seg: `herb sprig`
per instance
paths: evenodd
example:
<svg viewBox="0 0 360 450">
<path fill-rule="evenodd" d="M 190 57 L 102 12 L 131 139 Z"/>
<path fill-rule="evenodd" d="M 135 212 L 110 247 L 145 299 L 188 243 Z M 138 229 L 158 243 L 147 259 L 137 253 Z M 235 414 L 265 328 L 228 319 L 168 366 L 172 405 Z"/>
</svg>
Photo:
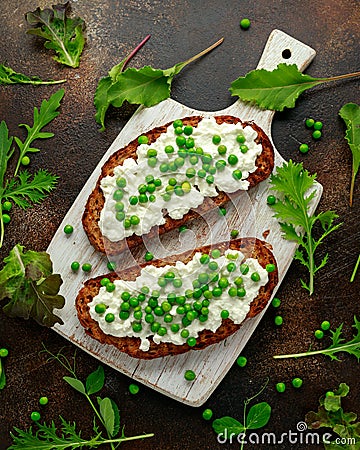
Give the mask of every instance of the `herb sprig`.
<svg viewBox="0 0 360 450">
<path fill-rule="evenodd" d="M 344 412 L 341 403 L 343 398 L 347 396 L 350 390 L 346 383 L 340 383 L 338 390 L 334 391 L 328 391 L 326 395 L 322 396 L 319 400 L 318 412 L 312 411 L 306 414 L 305 421 L 310 429 L 329 428 L 337 435 L 332 438 L 323 441 L 325 450 L 356 450 L 359 448 L 360 436 L 360 422 L 355 422 L 357 418 L 356 414 L 352 412 Z M 333 439 L 338 435 L 339 439 Z"/>
<path fill-rule="evenodd" d="M 359 169 L 360 165 L 360 106 L 356 104 L 352 103 L 347 103 L 340 109 L 339 114 L 344 121 L 347 127 L 345 137 L 348 143 L 352 153 L 352 171 L 350 191 L 350 207 L 353 203 L 353 195 L 355 183 L 355 179 Z"/>
<path fill-rule="evenodd" d="M 68 16 L 70 12 L 70 3 L 69 1 L 64 4 L 53 5 L 51 10 L 49 7 L 42 10 L 39 6 L 35 11 L 26 13 L 25 16 L 27 21 L 33 28 L 27 30 L 27 33 L 38 36 L 46 40 L 44 46 L 48 49 L 54 50 L 56 54 L 53 59 L 61 64 L 75 68 L 79 66 L 80 62 L 80 58 L 86 41 L 85 34 L 85 21 L 79 17 L 70 18 Z"/>
<path fill-rule="evenodd" d="M 301 281 L 302 286 L 312 294 L 314 290 L 314 279 L 315 275 L 321 268 L 325 266 L 328 260 L 328 254 L 326 254 L 320 263 L 316 265 L 315 258 L 315 253 L 318 247 L 329 234 L 339 228 L 342 224 L 334 224 L 333 222 L 339 216 L 331 210 L 310 215 L 308 210 L 316 192 L 315 187 L 316 174 L 310 175 L 308 171 L 304 169 L 302 163 L 295 163 L 290 159 L 288 163 L 284 162 L 282 166 L 277 167 L 275 175 L 273 173 L 270 180 L 271 189 L 277 191 L 278 195 L 277 201 L 271 206 L 275 212 L 274 216 L 278 219 L 285 239 L 296 242 L 301 248 L 296 250 L 294 257 L 297 260 L 307 268 L 309 272 L 309 284 L 302 280 Z M 317 223 L 321 224 L 322 234 L 317 240 L 313 235 L 314 228 Z"/>
<path fill-rule="evenodd" d="M 0 249 L 2 246 L 5 234 L 5 226 L 3 206 L 5 202 L 13 202 L 21 208 L 26 209 L 36 203 L 40 203 L 55 187 L 58 177 L 49 173 L 48 171 L 41 169 L 36 172 L 31 176 L 27 170 L 19 171 L 24 159 L 28 153 L 33 153 L 41 151 L 31 145 L 37 139 L 46 139 L 54 136 L 53 132 L 45 132 L 41 130 L 60 114 L 58 110 L 61 101 L 64 95 L 64 90 L 60 89 L 47 100 L 43 100 L 40 109 L 34 107 L 34 116 L 33 125 L 22 124 L 18 125 L 25 127 L 27 131 L 27 136 L 24 142 L 18 137 L 9 136 L 9 131 L 5 121 L 0 122 L 0 230 Z M 14 140 L 17 145 L 19 150 L 14 175 L 7 178 L 7 172 L 9 161 L 13 157 L 15 150 L 13 146 Z"/>
<path fill-rule="evenodd" d="M 227 416 L 214 420 L 212 426 L 216 433 L 226 440 L 235 434 L 236 435 L 242 435 L 241 445 L 240 449 L 244 449 L 245 440 L 244 440 L 247 430 L 255 430 L 264 427 L 270 419 L 271 413 L 271 406 L 266 402 L 261 402 L 254 405 L 247 411 L 247 407 L 249 403 L 261 394 L 265 389 L 269 380 L 267 380 L 258 392 L 253 396 L 244 400 L 243 415 L 243 423 L 231 417 Z"/>
<path fill-rule="evenodd" d="M 245 101 L 253 102 L 261 108 L 278 111 L 282 111 L 286 108 L 293 108 L 300 94 L 307 90 L 323 83 L 336 81 L 360 76 L 360 72 L 358 72 L 331 77 L 323 78 L 315 78 L 309 75 L 301 73 L 295 64 L 280 63 L 277 68 L 271 71 L 264 69 L 256 69 L 247 73 L 245 77 L 240 77 L 231 83 L 230 91 L 232 96 L 236 96 Z"/>
<path fill-rule="evenodd" d="M 20 84 L 43 85 L 58 84 L 66 82 L 66 80 L 49 80 L 45 81 L 36 76 L 30 77 L 21 73 L 16 72 L 12 68 L 8 67 L 3 64 L 0 64 L 0 85 Z"/>
<path fill-rule="evenodd" d="M 354 334 L 352 339 L 347 342 L 343 342 L 346 340 L 342 336 L 343 323 L 333 331 L 334 330 L 330 330 L 332 343 L 330 346 L 325 349 L 320 350 L 316 350 L 293 354 L 275 355 L 274 359 L 296 358 L 308 356 L 313 356 L 318 354 L 322 354 L 329 357 L 333 360 L 340 361 L 336 354 L 340 352 L 344 352 L 354 356 L 357 358 L 358 362 L 360 361 L 360 321 L 357 320 L 356 316 L 354 316 L 354 322 L 353 327 L 356 331 L 356 334 Z"/>
<path fill-rule="evenodd" d="M 125 436 L 122 428 L 120 437 L 116 437 L 120 431 L 120 416 L 118 408 L 115 402 L 107 397 L 103 398 L 97 396 L 98 409 L 95 405 L 90 396 L 94 394 L 98 394 L 104 386 L 105 378 L 103 366 L 100 366 L 86 378 L 85 384 L 77 377 L 75 367 L 75 353 L 73 359 L 73 363 L 62 353 L 61 349 L 56 355 L 50 351 L 43 345 L 45 353 L 49 355 L 48 361 L 55 360 L 73 376 L 63 378 L 66 382 L 86 398 L 94 412 L 95 416 L 107 433 L 107 437 L 103 437 L 101 432 L 95 421 L 93 427 L 94 434 L 91 438 L 86 439 L 81 436 L 81 432 L 76 431 L 76 424 L 65 421 L 60 415 L 61 426 L 59 431 L 53 421 L 50 425 L 37 423 L 37 431 L 30 428 L 24 431 L 17 428 L 13 430 L 18 434 L 10 433 L 14 444 L 7 450 L 32 450 L 39 447 L 43 450 L 61 449 L 65 450 L 67 449 L 74 450 L 80 448 L 95 448 L 107 444 L 114 450 L 123 442 L 151 437 L 153 433 L 130 437 Z"/>
<path fill-rule="evenodd" d="M 223 42 L 223 38 L 219 40 L 209 47 L 186 61 L 176 64 L 172 67 L 167 69 L 155 69 L 150 66 L 145 66 L 139 69 L 125 67 L 134 54 L 143 46 L 150 36 L 147 36 L 132 52 L 117 65 L 110 70 L 107 76 L 100 80 L 97 87 L 94 98 L 94 104 L 96 108 L 95 120 L 101 125 L 101 132 L 106 128 L 104 122 L 106 112 L 110 105 L 120 108 L 126 100 L 130 104 L 143 105 L 147 107 L 153 106 L 170 97 L 170 90 L 173 79 L 185 66 L 206 54 L 212 50 Z"/>
</svg>

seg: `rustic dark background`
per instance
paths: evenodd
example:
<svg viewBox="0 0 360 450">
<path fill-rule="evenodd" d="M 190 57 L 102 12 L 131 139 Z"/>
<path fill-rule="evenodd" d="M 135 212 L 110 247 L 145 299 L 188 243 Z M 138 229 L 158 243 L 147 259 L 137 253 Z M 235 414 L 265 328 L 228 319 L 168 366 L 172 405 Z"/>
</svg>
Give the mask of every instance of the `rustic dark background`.
<svg viewBox="0 0 360 450">
<path fill-rule="evenodd" d="M 94 119 L 93 95 L 98 81 L 149 33 L 152 37 L 131 63 L 135 68 L 146 64 L 166 68 L 191 56 L 223 36 L 224 43 L 209 55 L 187 67 L 173 82 L 171 97 L 182 103 L 201 110 L 219 110 L 235 102 L 228 90 L 231 82 L 256 66 L 270 32 L 277 27 L 314 48 L 318 53 L 306 73 L 319 77 L 355 72 L 360 69 L 360 4 L 358 0 L 259 0 L 255 2 L 243 0 L 120 1 L 108 0 L 72 1 L 73 13 L 85 19 L 87 26 L 87 42 L 79 69 L 64 68 L 55 62 L 41 40 L 26 34 L 25 13 L 52 4 L 41 0 L 3 0 L 0 10 L 0 60 L 19 72 L 54 79 L 67 78 L 60 116 L 48 127 L 56 137 L 36 144 L 42 151 L 32 157 L 30 169 L 45 168 L 60 175 L 58 187 L 44 203 L 24 212 L 14 208 L 11 223 L 7 226 L 5 243 L 0 252 L 0 262 L 17 242 L 29 249 L 45 250 L 61 221 L 102 156 L 134 111 L 135 107 L 108 111 L 106 132 L 100 133 Z M 319 251 L 319 258 L 329 251 L 329 264 L 317 275 L 314 295 L 310 297 L 300 285 L 299 277 L 307 277 L 306 270 L 294 261 L 278 292 L 284 324 L 280 329 L 274 326 L 275 310 L 270 308 L 244 350 L 249 365 L 241 369 L 235 364 L 205 405 L 198 409 L 183 405 L 143 386 L 136 397 L 127 392 L 131 379 L 107 367 L 104 394 L 114 399 L 119 406 L 126 436 L 154 432 L 152 439 L 123 444 L 124 449 L 178 450 L 239 448 L 239 444 L 218 444 L 210 423 L 202 420 L 202 411 L 206 406 L 213 410 L 215 418 L 227 415 L 242 420 L 243 400 L 257 392 L 268 376 L 269 385 L 257 401 L 267 401 L 272 407 L 271 419 L 263 431 L 280 434 L 293 430 L 309 410 L 317 408 L 319 396 L 345 382 L 352 388 L 343 408 L 360 413 L 359 367 L 355 357 L 341 355 L 342 362 L 334 362 L 322 355 L 305 359 L 276 361 L 272 357 L 276 353 L 305 351 L 310 347 L 329 346 L 329 338 L 316 343 L 313 333 L 324 319 L 330 320 L 333 328 L 344 322 L 344 334 L 349 340 L 354 315 L 359 315 L 360 272 L 352 285 L 349 279 L 360 249 L 359 236 L 360 188 L 356 185 L 354 206 L 350 208 L 348 203 L 352 155 L 344 138 L 345 127 L 337 112 L 347 102 L 360 103 L 359 80 L 354 79 L 312 89 L 301 96 L 295 109 L 276 114 L 273 123 L 273 140 L 284 158 L 302 162 L 310 172 L 316 172 L 325 189 L 318 210 L 335 209 L 344 223 L 341 229 L 329 237 Z M 30 412 L 37 409 L 40 395 L 49 396 L 49 404 L 41 409 L 43 419 L 57 421 L 59 415 L 76 422 L 85 436 L 91 430 L 93 413 L 83 399 L 61 379 L 66 373 L 56 362 L 48 363 L 41 352 L 43 343 L 56 353 L 61 347 L 70 358 L 76 349 L 55 333 L 30 321 L 9 319 L 0 311 L 0 346 L 10 349 L 5 364 L 8 385 L 0 394 L 0 450 L 6 449 L 11 443 L 9 434 L 14 426 L 24 429 L 31 425 Z M 25 136 L 18 123 L 32 123 L 33 109 L 60 87 L 54 86 L 14 86 L 0 86 L 0 119 L 6 121 L 12 135 Z M 78 349 L 77 354 L 78 376 L 83 379 L 98 366 L 98 361 Z M 314 142 L 304 124 L 304 119 L 310 115 L 324 123 L 322 140 Z M 277 449 L 323 448 L 315 445 L 284 442 Z M 305 156 L 297 151 L 298 141 L 310 143 L 311 151 Z M 295 375 L 304 379 L 303 387 L 296 391 L 289 383 Z M 245 32 L 239 28 L 239 21 L 244 17 L 251 18 L 251 28 Z M 276 393 L 275 384 L 280 381 L 288 383 L 284 394 Z M 268 448 L 268 445 L 249 445 L 245 448 Z"/>
</svg>

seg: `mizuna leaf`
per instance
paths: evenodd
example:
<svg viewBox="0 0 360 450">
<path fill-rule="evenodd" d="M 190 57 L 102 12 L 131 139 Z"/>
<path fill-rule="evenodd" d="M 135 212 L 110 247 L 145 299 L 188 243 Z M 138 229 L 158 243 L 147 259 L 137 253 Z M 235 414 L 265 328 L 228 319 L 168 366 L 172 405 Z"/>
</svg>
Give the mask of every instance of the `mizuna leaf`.
<svg viewBox="0 0 360 450">
<path fill-rule="evenodd" d="M 67 80 L 55 80 L 57 81 L 52 80 L 44 81 L 39 78 L 35 76 L 31 77 L 20 73 L 15 72 L 12 68 L 8 67 L 3 64 L 0 64 L 0 85 L 19 84 L 45 85 L 52 84 L 57 84 L 65 82 Z"/>
<path fill-rule="evenodd" d="M 53 59 L 62 64 L 75 68 L 79 66 L 81 55 L 86 41 L 84 32 L 85 28 L 85 21 L 79 17 L 70 18 L 67 16 L 70 11 L 70 3 L 69 1 L 64 4 L 53 5 L 53 9 L 47 8 L 41 10 L 39 6 L 34 12 L 29 12 L 25 15 L 27 22 L 35 28 L 27 29 L 27 33 L 41 37 L 46 40 L 44 46 L 48 49 L 54 50 L 56 54 Z"/>
<path fill-rule="evenodd" d="M 254 103 L 263 109 L 281 111 L 285 108 L 293 108 L 297 99 L 300 95 L 304 91 L 322 83 L 359 76 L 360 72 L 325 78 L 315 78 L 300 72 L 295 64 L 289 65 L 281 62 L 272 72 L 264 69 L 256 69 L 250 72 L 244 77 L 240 77 L 231 83 L 230 91 L 233 96 L 237 96 L 244 101 L 249 101 Z"/>
<path fill-rule="evenodd" d="M 339 113 L 340 117 L 344 120 L 347 128 L 346 130 L 345 137 L 348 143 L 352 153 L 352 171 L 350 193 L 350 207 L 353 203 L 353 194 L 356 176 L 358 172 L 360 164 L 360 106 L 356 104 L 352 103 L 347 103 L 340 109 Z"/>
</svg>

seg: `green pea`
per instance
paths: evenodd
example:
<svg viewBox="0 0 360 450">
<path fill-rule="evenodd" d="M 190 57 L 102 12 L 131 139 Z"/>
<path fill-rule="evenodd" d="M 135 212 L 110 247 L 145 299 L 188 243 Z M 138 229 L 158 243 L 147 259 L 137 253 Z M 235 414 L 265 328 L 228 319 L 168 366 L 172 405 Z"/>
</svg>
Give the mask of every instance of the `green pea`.
<svg viewBox="0 0 360 450">
<path fill-rule="evenodd" d="M 72 271 L 76 272 L 77 271 L 78 271 L 80 267 L 80 263 L 76 261 L 75 261 L 71 263 L 71 267 Z"/>
<path fill-rule="evenodd" d="M 216 297 L 220 297 L 222 294 L 222 289 L 219 287 L 215 287 L 212 291 L 213 296 Z"/>
<path fill-rule="evenodd" d="M 228 287 L 229 283 L 228 279 L 225 277 L 221 277 L 218 282 L 218 286 L 222 289 L 224 289 Z"/>
<path fill-rule="evenodd" d="M 242 287 L 241 287 L 237 289 L 237 296 L 240 297 L 245 297 L 246 293 L 246 290 Z"/>
<path fill-rule="evenodd" d="M 218 144 L 221 142 L 221 137 L 218 135 L 213 135 L 212 140 L 213 144 L 217 145 Z"/>
<path fill-rule="evenodd" d="M 2 210 L 6 211 L 10 211 L 12 208 L 12 203 L 9 201 L 4 201 L 4 203 L 2 205 Z"/>
<path fill-rule="evenodd" d="M 278 308 L 281 304 L 281 302 L 279 298 L 275 297 L 274 297 L 272 301 L 272 305 L 274 308 Z"/>
<path fill-rule="evenodd" d="M 117 220 L 121 222 L 122 221 L 125 219 L 125 213 L 122 211 L 118 211 L 120 212 L 117 212 L 115 216 Z"/>
<path fill-rule="evenodd" d="M 314 130 L 322 130 L 323 126 L 322 122 L 320 121 L 315 121 L 314 125 L 313 126 Z"/>
<path fill-rule="evenodd" d="M 273 195 L 269 195 L 267 198 L 267 203 L 268 205 L 272 205 L 276 203 L 276 197 Z"/>
<path fill-rule="evenodd" d="M 188 381 L 192 381 L 196 379 L 196 375 L 194 371 L 190 370 L 186 370 L 184 374 L 184 378 Z"/>
<path fill-rule="evenodd" d="M 229 316 L 229 311 L 227 310 L 222 310 L 221 313 L 221 318 L 223 319 L 227 319 Z"/>
<path fill-rule="evenodd" d="M 239 234 L 239 230 L 233 229 L 232 231 L 231 229 L 230 235 L 232 239 L 233 239 L 237 238 Z"/>
<path fill-rule="evenodd" d="M 186 342 L 187 342 L 187 345 L 191 346 L 189 347 L 194 347 L 196 344 L 196 338 L 192 337 L 189 337 Z"/>
<path fill-rule="evenodd" d="M 196 170 L 193 168 L 188 168 L 186 171 L 186 176 L 189 178 L 193 178 L 196 174 Z"/>
<path fill-rule="evenodd" d="M 227 212 L 226 208 L 224 207 L 220 207 L 219 210 L 219 215 L 221 216 L 225 216 Z"/>
<path fill-rule="evenodd" d="M 235 287 L 231 287 L 228 291 L 228 293 L 230 297 L 234 297 L 237 296 L 237 289 Z"/>
<path fill-rule="evenodd" d="M 64 229 L 64 233 L 69 235 L 69 234 L 73 233 L 74 229 L 72 225 L 68 224 L 66 225 L 65 225 Z"/>
<path fill-rule="evenodd" d="M 159 336 L 165 336 L 163 335 L 167 334 L 167 329 L 165 327 L 161 326 L 160 327 L 157 332 Z"/>
<path fill-rule="evenodd" d="M 314 334 L 317 339 L 322 339 L 324 337 L 324 333 L 323 331 L 318 329 L 318 330 L 315 331 Z"/>
<path fill-rule="evenodd" d="M 286 387 L 285 383 L 281 382 L 280 382 L 276 384 L 276 389 L 279 393 L 283 393 L 286 389 Z"/>
<path fill-rule="evenodd" d="M 236 140 L 238 143 L 243 144 L 244 144 L 244 143 L 246 140 L 245 136 L 243 135 L 237 135 Z"/>
<path fill-rule="evenodd" d="M 306 127 L 311 128 L 313 127 L 315 122 L 314 119 L 310 118 L 307 118 L 305 121 L 305 123 Z"/>
<path fill-rule="evenodd" d="M 108 313 L 107 315 L 106 313 L 105 320 L 108 324 L 109 323 L 113 322 L 115 319 L 115 318 L 114 314 L 110 313 Z"/>
<path fill-rule="evenodd" d="M 209 184 L 213 184 L 215 180 L 213 175 L 208 175 L 206 178 L 206 182 Z"/>
<path fill-rule="evenodd" d="M 321 138 L 322 134 L 320 130 L 314 130 L 313 134 L 312 132 L 312 136 L 315 140 L 316 138 L 316 140 Z"/>
<path fill-rule="evenodd" d="M 160 164 L 159 168 L 160 172 L 164 173 L 168 171 L 169 169 L 169 165 L 167 163 L 163 163 L 161 164 Z"/>
<path fill-rule="evenodd" d="M 31 420 L 36 422 L 40 420 L 41 416 L 39 412 L 35 411 L 34 410 L 31 414 Z"/>
<path fill-rule="evenodd" d="M 132 226 L 131 225 L 130 219 L 125 219 L 123 223 L 124 224 L 124 228 L 127 229 L 128 229 Z"/>
<path fill-rule="evenodd" d="M 147 203 L 148 199 L 147 195 L 145 194 L 140 194 L 138 198 L 139 199 L 139 203 Z"/>
<path fill-rule="evenodd" d="M 170 145 L 167 145 L 165 148 L 165 153 L 170 154 L 174 152 L 174 147 Z"/>
<path fill-rule="evenodd" d="M 133 206 L 137 204 L 138 202 L 138 197 L 136 196 L 131 196 L 130 195 L 129 200 L 130 205 L 134 205 Z"/>
<path fill-rule="evenodd" d="M 196 165 L 198 162 L 198 157 L 199 156 L 193 155 L 189 158 L 189 162 L 193 165 Z"/>
<path fill-rule="evenodd" d="M 238 169 L 237 169 L 235 170 L 234 170 L 232 174 L 233 178 L 237 180 L 241 180 L 242 178 L 242 171 Z"/>
<path fill-rule="evenodd" d="M 127 185 L 126 179 L 123 177 L 119 177 L 116 179 L 116 183 L 118 187 L 123 188 Z"/>
<path fill-rule="evenodd" d="M 47 405 L 49 400 L 48 399 L 46 396 L 42 396 L 41 398 L 40 396 L 39 403 L 39 404 L 45 406 L 43 405 Z"/>
<path fill-rule="evenodd" d="M 242 277 L 238 277 L 234 280 L 234 284 L 238 287 L 242 285 L 243 283 L 243 279 Z"/>
<path fill-rule="evenodd" d="M 141 144 L 148 144 L 148 137 L 144 135 L 142 135 L 138 137 L 138 143 Z"/>
<path fill-rule="evenodd" d="M 240 23 L 240 27 L 244 30 L 246 30 L 250 27 L 251 23 L 249 19 L 248 18 L 245 18 L 241 19 Z"/>
<path fill-rule="evenodd" d="M 145 261 L 150 261 L 154 259 L 154 255 L 150 252 L 148 251 L 146 252 L 144 257 Z"/>
<path fill-rule="evenodd" d="M 218 269 L 218 265 L 216 261 L 211 261 L 208 265 L 209 269 L 212 271 L 216 271 Z"/>
<path fill-rule="evenodd" d="M 234 263 L 229 263 L 227 266 L 227 270 L 230 272 L 234 272 L 236 269 L 236 264 Z"/>
<path fill-rule="evenodd" d="M 89 263 L 84 263 L 82 266 L 82 270 L 85 272 L 90 272 L 92 269 L 92 265 Z"/>
<path fill-rule="evenodd" d="M 218 149 L 218 153 L 221 155 L 222 155 L 226 154 L 227 150 L 227 147 L 224 145 L 219 145 L 217 151 Z"/>
<path fill-rule="evenodd" d="M 187 149 L 191 149 L 192 148 L 195 146 L 195 142 L 193 138 L 192 137 L 188 137 L 190 138 L 186 139 L 185 146 Z"/>
<path fill-rule="evenodd" d="M 283 320 L 282 316 L 279 315 L 275 317 L 274 322 L 276 326 L 281 326 L 283 324 Z"/>
<path fill-rule="evenodd" d="M 253 272 L 251 275 L 251 280 L 255 282 L 261 281 L 260 280 L 260 276 L 257 272 Z"/>
<path fill-rule="evenodd" d="M 107 307 L 104 303 L 100 303 L 95 306 L 95 312 L 98 314 L 102 314 L 106 311 Z"/>
<path fill-rule="evenodd" d="M 215 164 L 216 169 L 220 171 L 224 170 L 226 165 L 226 161 L 224 160 L 218 160 Z"/>
<path fill-rule="evenodd" d="M 114 192 L 113 197 L 113 198 L 115 201 L 119 201 L 123 199 L 124 194 L 123 190 L 119 189 L 118 189 Z"/>
<path fill-rule="evenodd" d="M 180 233 L 184 232 L 188 229 L 186 225 L 180 225 L 178 231 L 179 229 L 179 233 Z"/>
<path fill-rule="evenodd" d="M 148 158 L 148 165 L 153 168 L 156 166 L 157 162 L 157 158 L 155 157 L 152 157 Z"/>
<path fill-rule="evenodd" d="M 228 163 L 231 165 L 236 165 L 238 162 L 238 157 L 236 155 L 232 154 L 230 154 L 228 158 Z"/>
<path fill-rule="evenodd" d="M 138 216 L 134 215 L 132 215 L 131 217 L 130 215 L 130 219 L 131 225 L 138 225 L 140 222 L 140 218 Z"/>
<path fill-rule="evenodd" d="M 30 164 L 30 160 L 29 156 L 26 155 L 22 157 L 21 162 L 22 165 L 27 166 Z"/>
<path fill-rule="evenodd" d="M 205 170 L 204 169 L 200 169 L 197 173 L 198 177 L 201 178 L 205 178 L 206 176 L 207 175 Z"/>
<path fill-rule="evenodd" d="M 239 356 L 236 361 L 238 366 L 241 367 L 245 367 L 247 363 L 247 358 L 244 356 Z"/>
<path fill-rule="evenodd" d="M 115 207 L 115 211 L 120 212 L 122 212 L 124 209 L 124 203 L 119 201 L 120 202 L 116 202 Z"/>
<path fill-rule="evenodd" d="M 200 258 L 200 263 L 203 264 L 208 264 L 210 260 L 210 258 L 208 254 L 202 254 Z"/>
<path fill-rule="evenodd" d="M 117 266 L 116 262 L 112 261 L 108 261 L 107 264 L 107 268 L 111 271 L 115 271 L 115 270 Z"/>
<path fill-rule="evenodd" d="M 213 413 L 211 409 L 208 408 L 203 411 L 202 416 L 204 420 L 211 420 L 211 419 L 213 415 Z"/>
<path fill-rule="evenodd" d="M 240 145 L 240 149 L 241 153 L 246 154 L 249 149 L 247 145 L 243 144 L 244 145 Z"/>
<path fill-rule="evenodd" d="M 248 273 L 249 271 L 249 266 L 246 264 L 244 263 L 240 265 L 240 272 L 244 275 Z"/>
<path fill-rule="evenodd" d="M 221 255 L 221 253 L 219 249 L 213 249 L 211 252 L 211 256 L 215 259 L 220 257 Z"/>
<path fill-rule="evenodd" d="M 4 213 L 2 216 L 3 222 L 4 224 L 8 224 L 11 220 L 11 217 L 7 214 Z"/>
<path fill-rule="evenodd" d="M 183 129 L 182 126 L 177 126 L 179 127 L 176 127 L 174 131 L 176 135 L 181 135 L 183 133 Z"/>
<path fill-rule="evenodd" d="M 140 390 L 139 386 L 133 383 L 132 382 L 129 386 L 129 392 L 134 395 L 138 394 L 139 390 Z"/>
<path fill-rule="evenodd" d="M 325 320 L 325 322 L 324 320 L 321 324 L 321 328 L 324 332 L 325 331 L 329 330 L 331 325 L 330 326 L 330 322 Z"/>
<path fill-rule="evenodd" d="M 122 309 L 119 314 L 119 318 L 122 320 L 127 320 L 130 316 L 130 312 L 126 311 L 122 311 Z"/>
<path fill-rule="evenodd" d="M 183 125 L 183 123 L 181 119 L 176 119 L 173 123 L 173 127 L 175 128 L 180 126 L 181 128 Z"/>
<path fill-rule="evenodd" d="M 303 382 L 304 381 L 300 378 L 297 377 L 293 379 L 292 382 L 293 387 L 298 388 L 300 388 L 302 386 Z"/>
</svg>

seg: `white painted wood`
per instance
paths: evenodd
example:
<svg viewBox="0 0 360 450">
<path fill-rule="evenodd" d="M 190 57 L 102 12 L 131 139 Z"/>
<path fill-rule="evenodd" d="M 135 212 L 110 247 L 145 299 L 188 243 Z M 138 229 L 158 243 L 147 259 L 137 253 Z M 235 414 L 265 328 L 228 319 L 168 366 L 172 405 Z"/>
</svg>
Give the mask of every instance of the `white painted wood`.
<svg viewBox="0 0 360 450">
<path fill-rule="evenodd" d="M 48 248 L 54 265 L 54 271 L 61 274 L 64 281 L 61 291 L 66 300 L 65 306 L 59 313 L 65 325 L 55 325 L 54 330 L 67 339 L 103 362 L 134 379 L 168 396 L 192 406 L 200 406 L 205 402 L 224 377 L 245 345 L 261 319 L 265 311 L 255 318 L 246 321 L 238 332 L 219 344 L 213 345 L 201 351 L 191 351 L 183 355 L 171 356 L 150 361 L 133 359 L 110 346 L 100 344 L 86 335 L 78 321 L 74 305 L 75 298 L 83 282 L 90 276 L 81 272 L 74 274 L 70 268 L 70 262 L 76 260 L 82 263 L 90 261 L 93 266 L 91 277 L 107 273 L 106 263 L 107 259 L 92 248 L 82 228 L 81 218 L 86 200 L 93 188 L 100 173 L 100 168 L 112 153 L 125 145 L 141 133 L 180 117 L 201 114 L 207 116 L 226 114 L 237 116 L 243 120 L 252 120 L 263 128 L 270 138 L 273 112 L 260 110 L 256 107 L 238 100 L 231 106 L 221 111 L 204 112 L 189 108 L 173 100 L 169 99 L 151 108 L 139 108 L 121 131 L 100 162 L 64 219 Z M 219 242 L 227 239 L 229 229 L 240 229 L 240 236 L 254 236 L 264 239 L 263 232 L 270 230 L 267 240 L 272 246 L 278 264 L 280 283 L 290 265 L 296 248 L 295 244 L 282 238 L 277 221 L 273 218 L 270 208 L 266 207 L 269 183 L 265 181 L 249 192 L 245 192 L 233 197 L 228 206 L 226 218 L 220 218 L 217 212 L 210 212 L 204 218 L 194 221 L 186 232 L 180 234 L 175 230 L 165 235 L 161 239 L 145 240 L 145 245 L 158 257 L 192 248 L 212 242 Z M 304 70 L 316 54 L 314 50 L 284 33 L 275 29 L 269 37 L 257 68 L 273 69 L 281 62 L 297 64 L 300 70 Z M 122 254 L 119 264 L 124 267 L 133 265 L 136 261 L 130 253 Z M 197 375 L 195 382 L 189 382 L 184 379 L 184 372 L 187 368 L 194 370 Z M 318 184 L 312 210 L 316 208 L 322 194 L 322 186 Z M 63 227 L 68 223 L 73 224 L 75 229 L 73 234 L 69 236 L 64 234 Z M 280 165 L 284 160 L 276 149 L 275 165 Z M 284 50 L 290 50 L 291 57 L 285 60 L 282 55 Z M 143 257 L 140 249 L 134 252 L 135 258 Z"/>
</svg>

